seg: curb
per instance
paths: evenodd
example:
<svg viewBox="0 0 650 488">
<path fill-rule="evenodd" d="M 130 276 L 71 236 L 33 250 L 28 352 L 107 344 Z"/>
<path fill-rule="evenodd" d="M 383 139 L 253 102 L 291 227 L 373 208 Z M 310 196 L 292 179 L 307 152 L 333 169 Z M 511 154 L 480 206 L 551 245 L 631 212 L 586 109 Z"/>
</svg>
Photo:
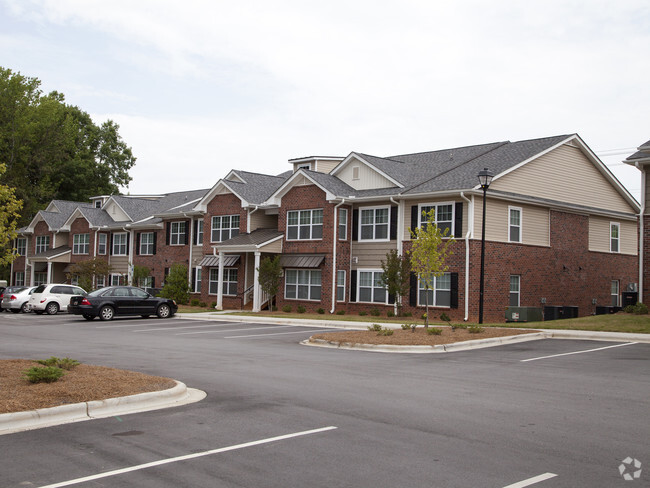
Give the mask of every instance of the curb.
<svg viewBox="0 0 650 488">
<path fill-rule="evenodd" d="M 302 345 L 364 351 L 375 352 L 404 353 L 437 353 L 456 352 L 522 342 L 544 339 L 548 337 L 544 331 L 534 333 L 484 339 L 473 340 L 441 345 L 430 346 L 416 345 L 384 345 L 362 344 L 344 342 L 328 341 L 321 339 L 309 339 L 301 342 Z"/>
<path fill-rule="evenodd" d="M 188 388 L 183 382 L 176 381 L 176 385 L 169 389 L 155 392 L 151 392 L 97 401 L 92 401 L 39 409 L 28 411 L 0 414 L 0 435 L 69 423 L 154 410 L 179 406 L 199 401 L 207 396 L 204 391 Z"/>
</svg>

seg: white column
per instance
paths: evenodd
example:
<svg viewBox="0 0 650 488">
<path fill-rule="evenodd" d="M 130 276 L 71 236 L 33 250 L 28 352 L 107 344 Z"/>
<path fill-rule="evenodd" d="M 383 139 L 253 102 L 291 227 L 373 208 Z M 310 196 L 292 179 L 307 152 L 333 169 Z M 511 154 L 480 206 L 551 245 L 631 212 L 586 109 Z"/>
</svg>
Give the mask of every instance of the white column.
<svg viewBox="0 0 650 488">
<path fill-rule="evenodd" d="M 47 264 L 47 283 L 52 283 L 52 265 L 51 261 L 48 261 Z"/>
<path fill-rule="evenodd" d="M 260 291 L 261 291 L 259 283 L 259 271 L 261 251 L 255 251 L 254 256 L 254 271 L 253 294 L 253 312 L 258 312 L 261 310 L 260 297 Z"/>
<path fill-rule="evenodd" d="M 218 274 L 218 288 L 217 301 L 216 310 L 223 310 L 223 281 L 224 261 L 225 257 L 224 252 L 220 251 L 219 253 Z"/>
</svg>

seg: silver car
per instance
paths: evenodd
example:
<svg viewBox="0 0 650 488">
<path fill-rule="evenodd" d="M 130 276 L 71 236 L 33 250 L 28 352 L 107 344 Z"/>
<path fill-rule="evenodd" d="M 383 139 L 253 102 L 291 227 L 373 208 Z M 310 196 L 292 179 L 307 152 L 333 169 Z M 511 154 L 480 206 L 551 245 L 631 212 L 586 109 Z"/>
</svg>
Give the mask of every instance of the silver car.
<svg viewBox="0 0 650 488">
<path fill-rule="evenodd" d="M 14 286 L 5 289 L 0 306 L 3 311 L 10 311 L 14 313 L 18 313 L 22 312 L 25 313 L 29 311 L 27 304 L 31 294 L 36 287 Z"/>
</svg>

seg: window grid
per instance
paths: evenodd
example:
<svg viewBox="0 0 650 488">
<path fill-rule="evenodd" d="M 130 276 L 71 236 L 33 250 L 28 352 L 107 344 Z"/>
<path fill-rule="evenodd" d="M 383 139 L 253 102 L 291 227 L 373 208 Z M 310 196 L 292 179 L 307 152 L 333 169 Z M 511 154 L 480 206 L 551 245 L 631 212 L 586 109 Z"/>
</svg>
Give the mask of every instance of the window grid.
<svg viewBox="0 0 650 488">
<path fill-rule="evenodd" d="M 176 246 L 185 244 L 186 222 L 184 221 L 180 221 L 176 222 L 172 222 L 170 225 L 170 245 Z"/>
<path fill-rule="evenodd" d="M 34 275 L 34 282 L 33 286 L 36 286 L 47 283 L 47 272 L 35 272 Z"/>
<path fill-rule="evenodd" d="M 382 285 L 380 281 L 383 274 L 383 271 L 358 271 L 358 291 L 357 296 L 359 302 L 376 303 L 387 303 L 388 299 L 388 294 L 386 289 Z"/>
<path fill-rule="evenodd" d="M 348 211 L 344 208 L 340 208 L 338 212 L 338 236 L 339 240 L 347 240 L 347 227 Z"/>
<path fill-rule="evenodd" d="M 522 212 L 520 208 L 510 207 L 509 206 L 508 235 L 509 242 L 514 242 L 518 243 L 522 242 L 521 223 Z"/>
<path fill-rule="evenodd" d="M 113 242 L 112 255 L 117 256 L 127 256 L 127 233 L 117 233 L 113 235 Z"/>
<path fill-rule="evenodd" d="M 425 279 L 420 278 L 418 281 L 418 306 L 425 306 L 428 298 L 428 305 L 436 307 L 444 307 L 449 308 L 451 305 L 451 273 L 446 273 L 441 276 L 436 277 L 434 276 L 430 286 L 427 290 L 427 283 Z"/>
<path fill-rule="evenodd" d="M 89 254 L 89 234 L 75 234 L 73 237 L 73 254 L 77 255 L 78 254 Z"/>
<path fill-rule="evenodd" d="M 203 244 L 203 236 L 204 222 L 202 219 L 197 221 L 197 228 L 196 245 L 200 245 Z"/>
<path fill-rule="evenodd" d="M 213 216 L 211 222 L 211 242 L 222 242 L 232 238 L 239 234 L 240 219 L 240 215 L 229 215 L 227 216 Z"/>
<path fill-rule="evenodd" d="M 291 269 L 285 270 L 285 299 L 308 300 L 320 301 L 321 297 L 321 270 Z"/>
<path fill-rule="evenodd" d="M 42 253 L 48 250 L 50 241 L 50 236 L 37 236 L 36 239 L 35 253 L 37 254 Z"/>
<path fill-rule="evenodd" d="M 427 215 L 431 210 L 435 210 L 435 223 L 443 234 L 445 236 L 453 236 L 454 232 L 454 205 L 451 203 L 440 203 L 438 204 L 425 204 L 419 205 L 419 227 L 425 230 L 428 224 L 427 221 Z"/>
<path fill-rule="evenodd" d="M 510 287 L 509 306 L 516 307 L 520 306 L 520 275 L 510 275 Z"/>
<path fill-rule="evenodd" d="M 107 234 L 103 233 L 99 233 L 101 234 L 98 234 L 98 246 L 97 251 L 99 255 L 105 255 L 107 250 Z"/>
<path fill-rule="evenodd" d="M 153 255 L 154 243 L 154 235 L 153 231 L 148 233 L 140 233 L 140 244 L 139 255 Z"/>
<path fill-rule="evenodd" d="M 389 240 L 389 223 L 390 207 L 386 206 L 387 207 L 369 208 L 360 208 L 359 231 L 359 240 L 366 240 L 385 241 Z"/>
<path fill-rule="evenodd" d="M 614 253 L 618 253 L 620 250 L 620 224 L 612 222 L 610 225 L 610 252 Z"/>
<path fill-rule="evenodd" d="M 322 239 L 323 231 L 323 209 L 313 209 L 311 210 L 287 211 L 287 240 L 315 240 Z"/>
<path fill-rule="evenodd" d="M 237 295 L 237 268 L 224 268 L 223 275 L 223 294 L 231 296 Z M 215 295 L 218 294 L 218 268 L 210 268 L 209 281 L 209 294 Z"/>
<path fill-rule="evenodd" d="M 337 301 L 341 302 L 345 300 L 346 270 L 337 270 L 337 278 L 336 297 Z"/>
<path fill-rule="evenodd" d="M 201 267 L 197 267 L 196 269 L 195 267 L 195 277 L 194 288 L 194 292 L 200 292 L 201 290 L 201 281 L 202 269 Z"/>
<path fill-rule="evenodd" d="M 619 282 L 618 280 L 612 280 L 611 283 L 611 302 L 612 306 L 616 307 L 620 306 L 619 291 L 620 287 Z"/>
<path fill-rule="evenodd" d="M 25 256 L 26 254 L 26 238 L 17 238 L 16 241 L 16 250 L 17 254 L 21 256 Z"/>
<path fill-rule="evenodd" d="M 25 284 L 25 273 L 23 272 L 15 272 L 14 279 L 14 285 L 19 286 L 24 286 Z"/>
</svg>

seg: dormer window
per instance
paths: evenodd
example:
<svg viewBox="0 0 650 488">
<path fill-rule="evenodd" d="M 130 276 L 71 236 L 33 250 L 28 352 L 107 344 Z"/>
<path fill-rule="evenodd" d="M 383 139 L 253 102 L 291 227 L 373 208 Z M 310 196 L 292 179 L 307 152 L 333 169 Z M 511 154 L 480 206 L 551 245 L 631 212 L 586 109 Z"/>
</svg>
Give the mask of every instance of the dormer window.
<svg viewBox="0 0 650 488">
<path fill-rule="evenodd" d="M 100 208 L 102 207 L 102 203 L 101 200 L 96 200 L 95 203 L 95 208 Z"/>
<path fill-rule="evenodd" d="M 297 169 L 302 169 L 311 170 L 311 166 L 308 162 L 307 164 L 304 164 L 298 165 Z"/>
</svg>

